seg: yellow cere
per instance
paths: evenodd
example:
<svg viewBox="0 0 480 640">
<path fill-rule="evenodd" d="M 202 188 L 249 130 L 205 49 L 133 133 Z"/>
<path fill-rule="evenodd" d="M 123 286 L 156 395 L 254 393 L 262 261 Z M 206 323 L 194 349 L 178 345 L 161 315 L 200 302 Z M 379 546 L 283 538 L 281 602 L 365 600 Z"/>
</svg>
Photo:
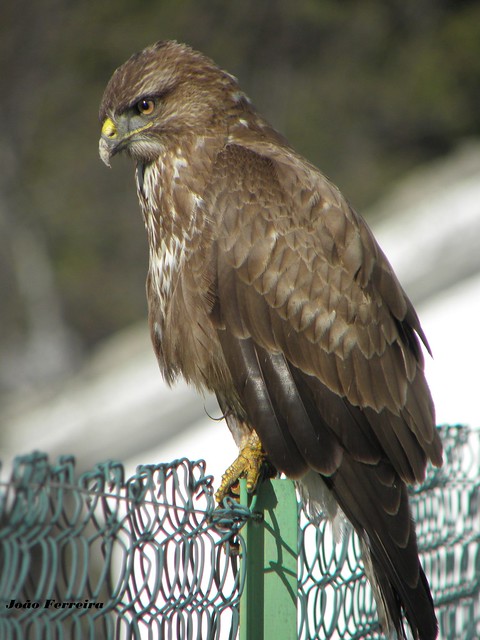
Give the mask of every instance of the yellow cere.
<svg viewBox="0 0 480 640">
<path fill-rule="evenodd" d="M 102 129 L 102 135 L 103 135 L 109 138 L 115 138 L 117 135 L 117 130 L 115 125 L 111 118 L 106 118 L 103 124 Z"/>
</svg>

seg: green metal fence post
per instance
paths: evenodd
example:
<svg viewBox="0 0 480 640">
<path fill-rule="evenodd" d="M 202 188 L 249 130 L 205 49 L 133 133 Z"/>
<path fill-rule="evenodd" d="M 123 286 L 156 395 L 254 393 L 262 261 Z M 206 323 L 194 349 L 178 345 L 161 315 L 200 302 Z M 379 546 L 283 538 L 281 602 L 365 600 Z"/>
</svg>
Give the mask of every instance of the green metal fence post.
<svg viewBox="0 0 480 640">
<path fill-rule="evenodd" d="M 245 539 L 247 548 L 246 569 L 247 573 L 245 586 L 240 605 L 240 640 L 294 640 L 297 636 L 297 568 L 298 546 L 297 501 L 293 482 L 288 480 L 270 480 L 264 482 L 258 489 L 253 500 L 247 494 L 245 481 L 241 481 L 241 503 L 250 506 L 254 512 L 261 515 L 258 520 L 252 519 L 246 525 Z"/>
</svg>

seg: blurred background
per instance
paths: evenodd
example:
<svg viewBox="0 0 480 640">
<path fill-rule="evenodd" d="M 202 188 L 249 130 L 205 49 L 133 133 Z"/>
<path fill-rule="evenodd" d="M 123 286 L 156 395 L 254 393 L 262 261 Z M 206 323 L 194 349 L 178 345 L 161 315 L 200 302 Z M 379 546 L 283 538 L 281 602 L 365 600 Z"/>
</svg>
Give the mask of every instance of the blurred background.
<svg viewBox="0 0 480 640">
<path fill-rule="evenodd" d="M 3 460 L 35 449 L 76 455 L 80 469 L 107 458 L 122 459 L 132 470 L 136 463 L 158 462 L 179 457 L 206 458 L 210 471 L 218 475 L 235 454 L 227 428 L 208 417 L 221 414 L 210 398 L 200 399 L 181 384 L 172 392 L 163 385 L 149 342 L 144 287 L 147 264 L 146 242 L 130 162 L 120 157 L 108 171 L 98 159 L 98 105 L 111 72 L 134 52 L 159 39 L 177 39 L 203 51 L 236 76 L 261 112 L 288 138 L 294 147 L 325 172 L 369 221 L 418 310 L 436 359 L 426 365 L 440 421 L 479 423 L 478 384 L 480 293 L 480 2 L 463 0 L 344 0 L 243 0 L 239 3 L 217 0 L 108 0 L 98 3 L 63 0 L 6 0 L 0 7 L 0 448 Z"/>
</svg>

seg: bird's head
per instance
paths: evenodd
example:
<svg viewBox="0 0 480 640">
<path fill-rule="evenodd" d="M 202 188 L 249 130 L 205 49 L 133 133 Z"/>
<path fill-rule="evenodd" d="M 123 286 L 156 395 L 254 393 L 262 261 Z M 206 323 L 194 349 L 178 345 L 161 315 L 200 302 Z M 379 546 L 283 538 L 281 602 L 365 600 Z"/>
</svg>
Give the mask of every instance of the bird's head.
<svg viewBox="0 0 480 640">
<path fill-rule="evenodd" d="M 111 157 L 122 150 L 138 161 L 144 163 L 154 160 L 174 141 L 178 144 L 179 136 L 203 133 L 225 125 L 225 106 L 240 95 L 236 79 L 216 66 L 210 59 L 187 46 L 171 41 L 157 43 L 134 55 L 115 71 L 106 88 L 101 103 L 99 116 L 102 126 L 99 150 L 101 159 L 109 166 Z"/>
</svg>

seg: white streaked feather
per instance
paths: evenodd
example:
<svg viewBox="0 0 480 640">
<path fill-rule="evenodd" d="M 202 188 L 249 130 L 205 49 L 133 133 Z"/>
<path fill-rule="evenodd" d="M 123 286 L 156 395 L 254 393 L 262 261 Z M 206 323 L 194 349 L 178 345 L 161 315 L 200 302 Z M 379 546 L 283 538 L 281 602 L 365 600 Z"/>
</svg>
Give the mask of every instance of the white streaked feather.
<svg viewBox="0 0 480 640">
<path fill-rule="evenodd" d="M 196 208 L 199 207 L 203 206 L 205 201 L 204 200 L 201 196 L 198 195 L 193 193 L 192 196 L 194 204 Z"/>
<path fill-rule="evenodd" d="M 165 312 L 167 303 L 172 293 L 175 274 L 181 269 L 185 254 L 185 249 L 196 215 L 197 208 L 203 205 L 203 199 L 196 194 L 192 194 L 192 210 L 188 228 L 179 227 L 182 231 L 180 236 L 171 235 L 159 238 L 162 226 L 157 218 L 159 211 L 162 216 L 167 215 L 170 221 L 176 220 L 177 214 L 174 204 L 173 198 L 166 197 L 162 198 L 162 186 L 164 179 L 165 163 L 162 157 L 159 161 L 147 164 L 141 170 L 137 169 L 136 177 L 137 183 L 137 192 L 144 216 L 145 225 L 149 242 L 149 266 L 150 282 L 160 301 L 161 311 Z M 171 177 L 173 171 L 173 179 L 179 179 L 182 168 L 187 167 L 187 161 L 179 147 L 173 159 L 168 158 Z"/>
<path fill-rule="evenodd" d="M 180 170 L 185 167 L 187 166 L 187 162 L 183 155 L 179 154 L 175 158 L 173 162 L 173 179 L 176 180 L 180 177 Z"/>
<path fill-rule="evenodd" d="M 325 484 L 320 475 L 312 470 L 309 470 L 302 478 L 295 483 L 305 508 L 314 522 L 323 516 L 327 517 L 332 526 L 333 538 L 337 544 L 343 539 L 346 529 L 351 527 L 343 512 L 338 505 L 334 497 Z"/>
<path fill-rule="evenodd" d="M 181 268 L 185 252 L 185 244 L 176 238 L 172 238 L 172 242 L 166 243 L 162 238 L 156 249 L 151 247 L 150 254 L 150 263 L 149 268 L 152 284 L 160 300 L 162 307 L 165 306 L 171 295 L 174 276 Z"/>
</svg>

